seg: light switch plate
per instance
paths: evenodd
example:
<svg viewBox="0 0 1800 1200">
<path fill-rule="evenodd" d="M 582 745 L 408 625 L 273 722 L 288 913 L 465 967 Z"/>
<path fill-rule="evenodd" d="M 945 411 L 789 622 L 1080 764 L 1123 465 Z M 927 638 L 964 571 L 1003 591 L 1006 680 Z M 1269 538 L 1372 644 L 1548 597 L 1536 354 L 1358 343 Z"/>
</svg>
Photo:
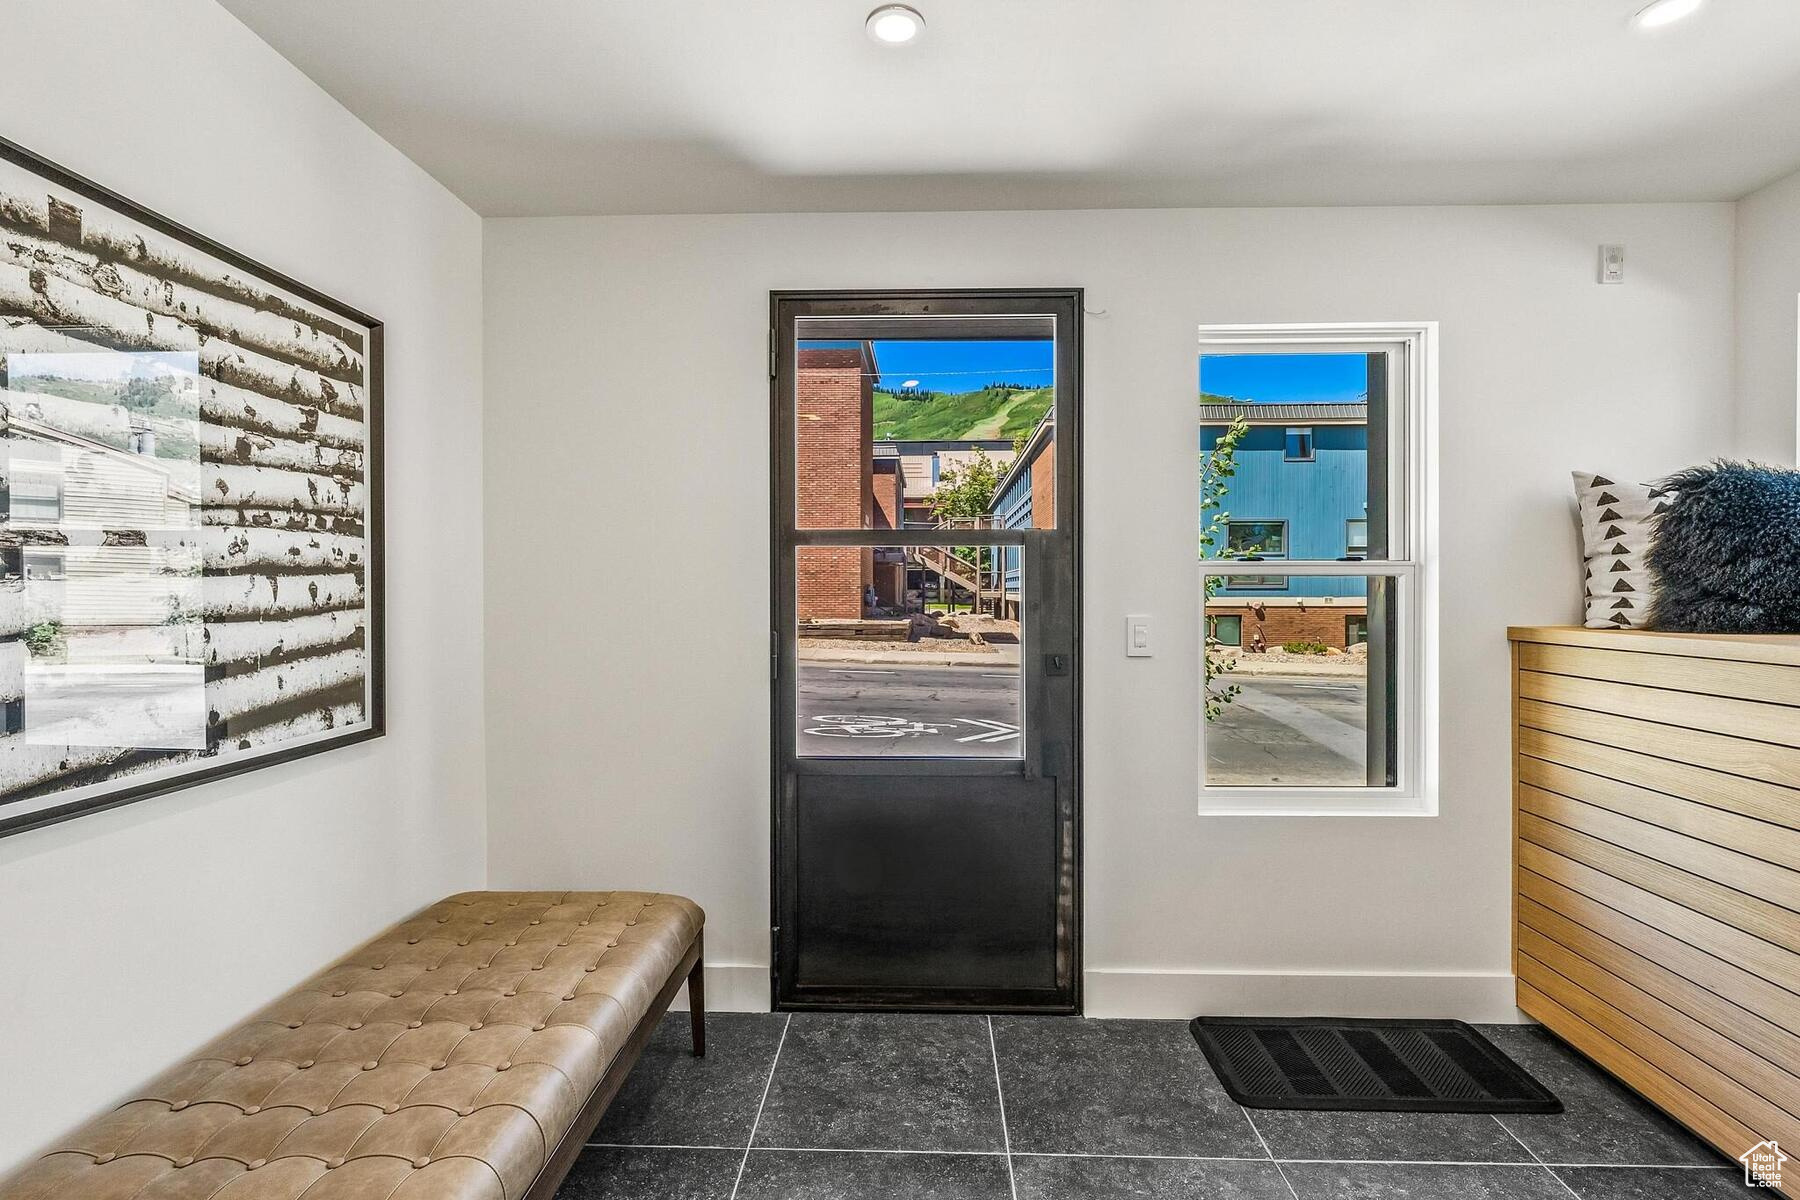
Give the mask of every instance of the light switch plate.
<svg viewBox="0 0 1800 1200">
<path fill-rule="evenodd" d="M 1152 642 L 1151 619 L 1148 615 L 1137 614 L 1127 616 L 1127 657 L 1148 657 L 1153 655 Z"/>
</svg>

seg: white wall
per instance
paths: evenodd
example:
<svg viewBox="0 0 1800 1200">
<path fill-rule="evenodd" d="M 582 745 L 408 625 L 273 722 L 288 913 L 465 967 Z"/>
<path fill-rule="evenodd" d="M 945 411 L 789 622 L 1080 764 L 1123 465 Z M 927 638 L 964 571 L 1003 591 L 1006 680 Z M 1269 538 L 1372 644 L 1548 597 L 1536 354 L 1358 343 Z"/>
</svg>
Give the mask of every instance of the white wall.
<svg viewBox="0 0 1800 1200">
<path fill-rule="evenodd" d="M 6 137 L 387 321 L 389 738 L 0 840 L 0 1172 L 389 921 L 439 896 L 485 880 L 481 682 L 481 221 L 209 0 L 10 0 L 4 12 L 8 57 L 0 82 Z"/>
<path fill-rule="evenodd" d="M 1510 1016 L 1507 624 L 1577 620 L 1580 576 L 1568 472 L 1587 467 L 1646 479 L 1732 447 L 1732 205 L 1511 208 L 1155 211 L 573 218 L 486 223 L 486 429 L 490 872 L 494 886 L 642 886 L 684 891 L 706 906 L 717 1003 L 767 1004 L 767 291 L 772 288 L 1084 285 L 1094 316 L 1087 321 L 1087 952 L 1089 1012 L 1189 1015 L 1203 1007 Z M 1441 815 L 1431 818 L 1202 818 L 1196 815 L 1195 340 L 1201 322 L 1432 320 L 1442 322 L 1443 760 Z M 1160 618 L 1158 656 L 1125 660 L 1119 626 L 1128 611 Z M 1599 243 L 1629 245 L 1629 283 L 1595 284 Z"/>
<path fill-rule="evenodd" d="M 1738 422 L 1737 453 L 1764 462 L 1793 465 L 1796 461 L 1796 421 L 1800 400 L 1800 385 L 1797 381 L 1797 332 L 1800 328 L 1800 172 L 1748 196 L 1739 203 L 1736 251 L 1737 273 L 1737 382 Z"/>
</svg>

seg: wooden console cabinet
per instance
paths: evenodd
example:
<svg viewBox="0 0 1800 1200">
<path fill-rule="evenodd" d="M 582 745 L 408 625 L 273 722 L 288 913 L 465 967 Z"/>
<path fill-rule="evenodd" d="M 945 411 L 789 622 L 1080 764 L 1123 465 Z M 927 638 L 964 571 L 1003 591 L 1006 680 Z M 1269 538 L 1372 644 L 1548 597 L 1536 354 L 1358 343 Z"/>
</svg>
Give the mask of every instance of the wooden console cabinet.
<svg viewBox="0 0 1800 1200">
<path fill-rule="evenodd" d="M 1519 1007 L 1732 1158 L 1771 1138 L 1793 1156 L 1784 1193 L 1800 1191 L 1800 1000 L 1800 637 L 1728 637 L 1554 628 L 1513 628 L 1515 774 L 1514 959 Z"/>
</svg>

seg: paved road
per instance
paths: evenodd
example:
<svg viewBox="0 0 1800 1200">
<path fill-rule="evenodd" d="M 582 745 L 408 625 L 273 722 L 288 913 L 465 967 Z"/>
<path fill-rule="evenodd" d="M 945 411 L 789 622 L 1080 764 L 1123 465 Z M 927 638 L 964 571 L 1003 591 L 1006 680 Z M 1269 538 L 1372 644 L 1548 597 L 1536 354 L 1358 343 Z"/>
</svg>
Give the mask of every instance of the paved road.
<svg viewBox="0 0 1800 1200">
<path fill-rule="evenodd" d="M 998 664 L 959 667 L 801 665 L 798 692 L 800 753 L 807 755 L 852 756 L 961 756 L 995 758 L 1018 757 L 1021 752 L 1019 674 Z"/>
<path fill-rule="evenodd" d="M 1015 757 L 1021 752 L 1019 683 L 1016 671 L 997 666 L 941 667 L 802 664 L 799 691 L 801 754 L 840 756 L 944 756 Z M 1364 782 L 1364 688 L 1361 679 L 1238 676 L 1242 694 L 1207 731 L 1208 781 L 1216 785 L 1358 785 Z"/>
<path fill-rule="evenodd" d="M 1234 675 L 1229 679 L 1243 691 L 1206 730 L 1207 783 L 1217 786 L 1356 786 L 1366 783 L 1366 709 L 1364 680 L 1357 678 Z"/>
</svg>

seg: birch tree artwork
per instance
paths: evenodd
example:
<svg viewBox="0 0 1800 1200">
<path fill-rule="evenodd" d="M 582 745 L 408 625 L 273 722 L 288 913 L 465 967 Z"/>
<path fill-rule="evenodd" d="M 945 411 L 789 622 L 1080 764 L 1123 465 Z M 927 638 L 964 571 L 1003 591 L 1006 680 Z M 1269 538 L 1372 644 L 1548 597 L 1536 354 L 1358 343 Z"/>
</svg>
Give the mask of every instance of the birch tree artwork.
<svg viewBox="0 0 1800 1200">
<path fill-rule="evenodd" d="M 380 324 L 0 141 L 0 834 L 380 734 L 378 449 Z"/>
</svg>

